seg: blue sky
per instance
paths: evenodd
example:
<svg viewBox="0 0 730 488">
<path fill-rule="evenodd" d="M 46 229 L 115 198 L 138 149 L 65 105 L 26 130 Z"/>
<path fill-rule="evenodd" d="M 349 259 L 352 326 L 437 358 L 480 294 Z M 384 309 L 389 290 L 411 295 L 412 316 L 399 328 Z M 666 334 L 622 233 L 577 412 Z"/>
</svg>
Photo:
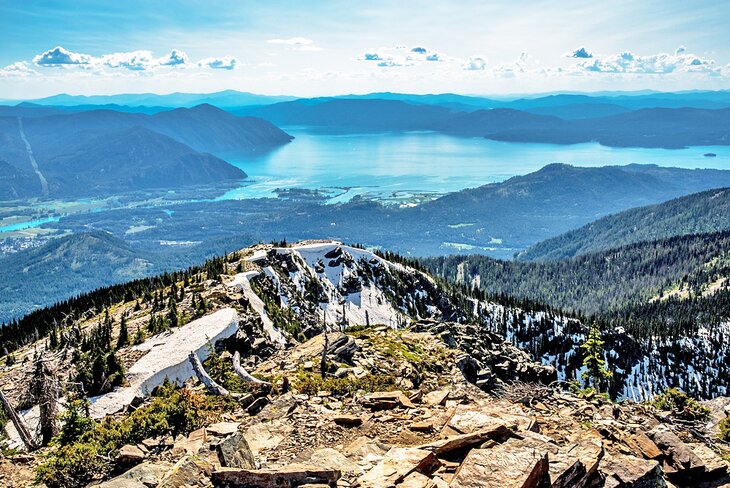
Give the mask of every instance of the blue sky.
<svg viewBox="0 0 730 488">
<path fill-rule="evenodd" d="M 0 98 L 33 98 L 57 93 L 92 94 L 187 91 L 204 92 L 232 89 L 262 93 L 306 96 L 379 91 L 442 92 L 497 94 L 558 91 L 730 89 L 730 8 L 725 2 L 673 1 L 466 1 L 450 2 L 423 0 L 416 2 L 374 1 L 135 1 L 0 1 Z"/>
</svg>

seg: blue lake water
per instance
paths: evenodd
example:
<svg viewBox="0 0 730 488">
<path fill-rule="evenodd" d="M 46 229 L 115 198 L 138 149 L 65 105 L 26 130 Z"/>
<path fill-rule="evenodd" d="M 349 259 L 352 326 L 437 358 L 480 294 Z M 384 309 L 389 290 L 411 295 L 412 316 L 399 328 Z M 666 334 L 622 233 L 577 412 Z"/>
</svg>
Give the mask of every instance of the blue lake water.
<svg viewBox="0 0 730 488">
<path fill-rule="evenodd" d="M 28 221 L 12 224 L 0 226 L 0 232 L 10 232 L 22 230 L 30 228 L 38 227 L 44 223 L 55 222 L 59 221 L 61 217 L 50 217 L 46 218 Z"/>
<path fill-rule="evenodd" d="M 250 177 L 239 186 L 216 199 L 221 200 L 274 197 L 276 188 L 299 188 L 325 191 L 331 203 L 344 202 L 358 194 L 388 203 L 411 204 L 446 193 L 504 180 L 512 176 L 533 172 L 550 163 L 562 163 L 591 167 L 637 163 L 688 168 L 730 169 L 730 146 L 695 147 L 677 150 L 632 148 L 611 148 L 592 143 L 569 145 L 514 143 L 492 141 L 481 138 L 464 138 L 429 132 L 346 134 L 328 134 L 297 127 L 287 127 L 286 131 L 296 137 L 293 141 L 270 152 L 254 156 L 223 154 L 219 155 L 245 171 Z M 46 222 L 57 221 L 59 216 L 2 226 L 0 232 L 9 232 L 39 226 Z M 705 153 L 715 153 L 717 157 L 704 157 Z M 105 211 L 111 208 L 93 210 Z"/>
<path fill-rule="evenodd" d="M 730 147 L 695 147 L 677 150 L 632 148 L 609 148 L 596 143 L 569 145 L 512 143 L 486 140 L 482 138 L 463 138 L 428 132 L 357 134 L 325 134 L 292 127 L 284 129 L 295 137 L 293 142 L 263 155 L 242 157 L 233 154 L 221 155 L 249 175 L 249 182 L 223 195 L 220 199 L 238 199 L 274 196 L 273 190 L 280 188 L 333 189 L 331 193 L 336 196 L 330 202 L 347 200 L 358 193 L 386 199 L 394 193 L 445 193 L 505 180 L 510 177 L 535 171 L 549 163 L 566 163 L 579 166 L 599 166 L 638 163 L 689 168 L 707 168 L 730 169 Z M 705 153 L 716 153 L 717 157 L 704 157 Z"/>
</svg>

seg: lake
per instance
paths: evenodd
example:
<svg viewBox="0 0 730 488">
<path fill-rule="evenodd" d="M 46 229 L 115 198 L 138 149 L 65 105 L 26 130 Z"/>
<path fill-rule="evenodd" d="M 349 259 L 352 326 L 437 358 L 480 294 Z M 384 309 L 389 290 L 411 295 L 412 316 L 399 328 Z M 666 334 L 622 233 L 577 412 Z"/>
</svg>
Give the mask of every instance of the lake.
<svg viewBox="0 0 730 488">
<path fill-rule="evenodd" d="M 275 196 L 273 191 L 278 188 L 325 189 L 332 195 L 330 203 L 345 201 L 356 195 L 363 195 L 383 201 L 396 200 L 412 195 L 429 194 L 437 195 L 504 180 L 512 176 L 533 172 L 550 163 L 566 163 L 579 166 L 599 166 L 638 163 L 680 167 L 730 169 L 730 147 L 694 147 L 680 150 L 604 147 L 597 143 L 570 145 L 498 142 L 480 138 L 464 138 L 429 132 L 346 134 L 326 134 L 298 127 L 284 128 L 296 138 L 290 143 L 261 156 L 248 157 L 226 154 L 220 156 L 248 173 L 250 182 L 228 192 L 219 199 L 238 199 Z M 705 153 L 715 153 L 717 157 L 704 157 Z"/>
<path fill-rule="evenodd" d="M 300 127 L 287 127 L 286 131 L 296 138 L 290 143 L 258 156 L 243 156 L 235 154 L 219 154 L 226 160 L 245 171 L 250 176 L 242 185 L 219 196 L 216 200 L 276 197 L 275 189 L 298 188 L 323 191 L 329 203 L 345 202 L 357 195 L 390 204 L 413 205 L 447 193 L 504 180 L 510 177 L 535 171 L 550 163 L 566 163 L 579 166 L 599 166 L 638 163 L 680 167 L 730 169 L 730 147 L 721 146 L 695 147 L 680 150 L 605 147 L 595 143 L 568 145 L 499 142 L 480 138 L 464 138 L 429 132 L 345 134 L 324 133 Z M 38 226 L 60 218 L 55 217 L 0 226 L 0 232 L 10 232 Z M 119 207 L 111 206 L 92 210 L 101 211 Z M 715 153 L 717 157 L 704 157 L 705 153 Z"/>
</svg>

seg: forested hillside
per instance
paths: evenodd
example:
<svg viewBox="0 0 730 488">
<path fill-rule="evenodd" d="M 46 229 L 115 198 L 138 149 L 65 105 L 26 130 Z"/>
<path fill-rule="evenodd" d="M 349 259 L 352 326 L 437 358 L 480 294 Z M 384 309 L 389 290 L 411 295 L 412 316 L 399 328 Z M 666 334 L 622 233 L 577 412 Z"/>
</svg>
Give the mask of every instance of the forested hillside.
<svg viewBox="0 0 730 488">
<path fill-rule="evenodd" d="M 556 237 L 538 243 L 518 254 L 517 259 L 526 261 L 555 260 L 617 247 L 637 242 L 659 239 L 683 235 L 723 231 L 730 229 L 730 189 L 722 188 L 685 196 L 662 203 L 628 210 L 608 216 Z"/>
<path fill-rule="evenodd" d="M 501 261 L 482 256 L 453 256 L 427 259 L 423 262 L 430 271 L 449 280 L 478 287 L 490 295 L 504 295 L 535 300 L 580 316 L 594 316 L 614 326 L 623 326 L 640 338 L 655 334 L 672 337 L 682 334 L 691 334 L 699 325 L 716 325 L 730 318 L 730 292 L 727 279 L 730 274 L 730 232 L 684 236 L 639 243 L 553 262 L 537 262 Z"/>
</svg>

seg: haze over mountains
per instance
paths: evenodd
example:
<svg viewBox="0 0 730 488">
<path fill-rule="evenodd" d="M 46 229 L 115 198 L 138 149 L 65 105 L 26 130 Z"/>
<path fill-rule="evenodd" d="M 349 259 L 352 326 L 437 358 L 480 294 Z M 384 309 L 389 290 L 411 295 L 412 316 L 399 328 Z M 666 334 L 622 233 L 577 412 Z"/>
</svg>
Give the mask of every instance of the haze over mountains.
<svg viewBox="0 0 730 488">
<path fill-rule="evenodd" d="M 12 166 L 13 170 L 6 168 L 10 178 L 0 180 L 0 194 L 13 198 L 36 196 L 56 197 L 109 195 L 121 192 L 158 188 L 173 188 L 235 181 L 246 177 L 245 172 L 208 153 L 227 151 L 261 151 L 289 142 L 292 138 L 269 122 L 251 117 L 238 117 L 209 105 L 200 105 L 190 109 L 176 109 L 151 115 L 100 110 L 48 114 L 44 108 L 8 108 L 0 111 L 0 158 Z M 31 176 L 33 172 L 40 173 L 48 182 L 47 189 L 40 189 Z M 32 116 L 37 109 L 42 115 Z"/>
</svg>

